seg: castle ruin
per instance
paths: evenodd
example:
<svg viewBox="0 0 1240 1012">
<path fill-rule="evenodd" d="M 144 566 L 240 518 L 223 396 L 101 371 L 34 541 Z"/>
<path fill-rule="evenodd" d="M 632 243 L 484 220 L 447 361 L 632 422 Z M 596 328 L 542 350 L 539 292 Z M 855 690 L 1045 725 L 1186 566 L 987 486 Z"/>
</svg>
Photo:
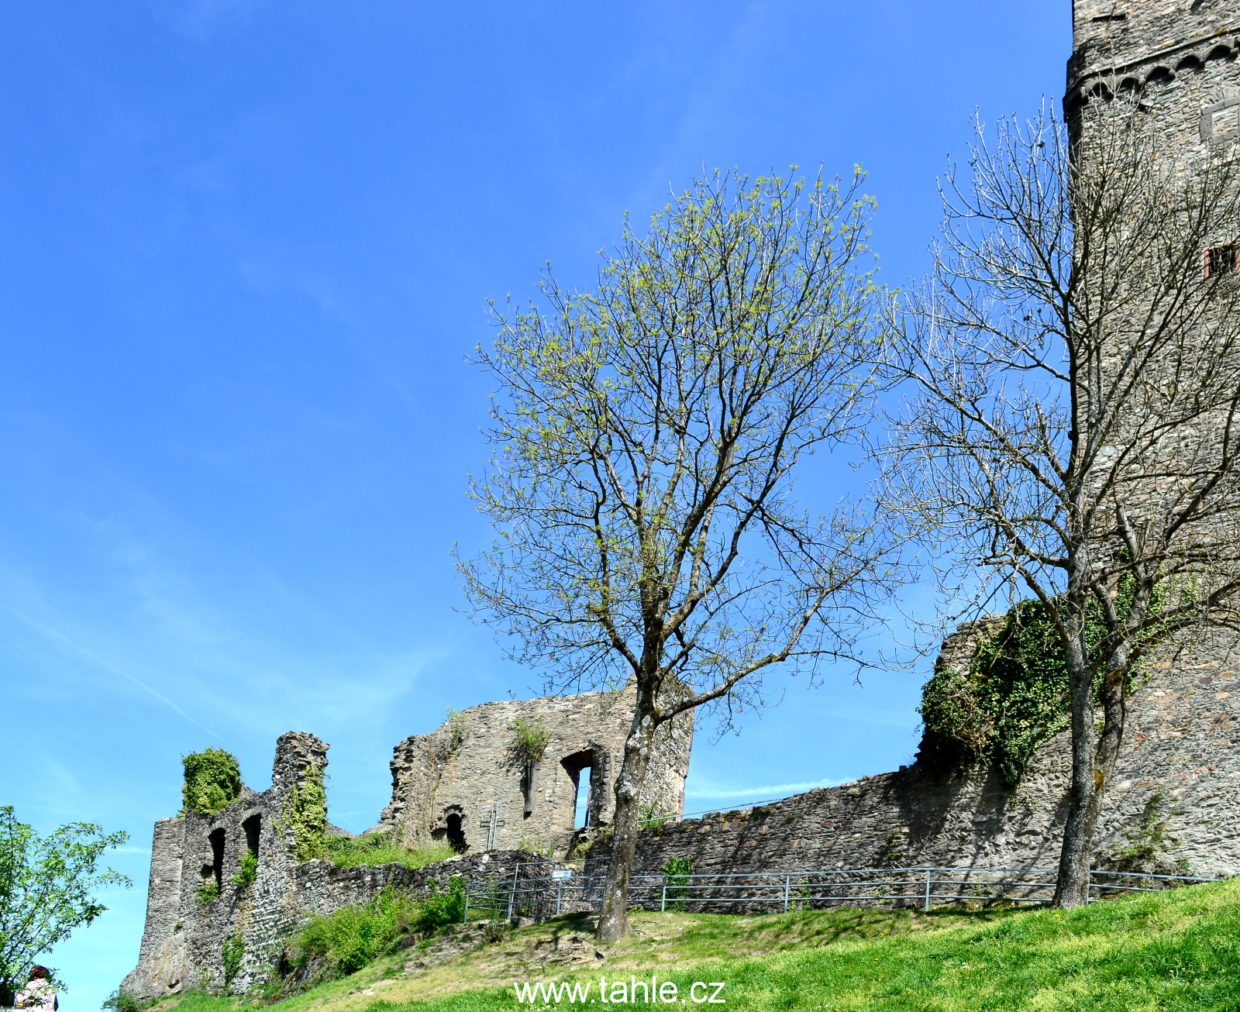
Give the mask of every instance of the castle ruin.
<svg viewBox="0 0 1240 1012">
<path fill-rule="evenodd" d="M 147 999 L 194 988 L 241 991 L 266 979 L 281 956 L 283 942 L 304 919 L 365 901 L 387 886 L 414 888 L 445 884 L 450 877 L 506 877 L 518 861 L 533 859 L 530 851 L 563 854 L 577 835 L 605 826 L 614 807 L 612 769 L 618 766 L 634 706 L 634 685 L 617 691 L 483 704 L 454 715 L 437 731 L 406 739 L 394 748 L 392 797 L 377 827 L 408 847 L 438 839 L 451 844 L 459 857 L 415 870 L 397 864 L 343 869 L 324 859 L 310 843 L 331 834 L 349 835 L 328 823 L 323 783 L 329 746 L 310 733 L 288 732 L 277 741 L 271 787 L 259 793 L 242 786 L 241 796 L 213 815 L 189 811 L 155 823 L 146 915 L 138 965 L 122 984 L 124 992 Z M 681 817 L 692 738 L 692 715 L 686 713 L 659 729 L 652 772 L 640 795 L 643 810 L 670 821 Z M 538 758 L 518 749 L 514 734 L 519 720 L 546 734 Z M 243 954 L 233 975 L 227 978 L 221 952 L 230 941 Z M 257 866 L 252 881 L 245 882 L 241 867 L 248 855 Z"/>
<path fill-rule="evenodd" d="M 446 840 L 462 853 L 472 849 L 514 849 L 524 844 L 545 852 L 564 853 L 575 831 L 609 823 L 614 809 L 613 766 L 617 773 L 635 704 L 634 685 L 618 692 L 487 703 L 456 714 L 431 734 L 409 737 L 396 746 L 392 763 L 392 800 L 381 816 L 381 827 L 393 831 L 401 844 L 411 847 L 435 839 Z M 691 713 L 669 722 L 660 732 L 651 769 L 640 802 L 651 815 L 678 817 L 682 811 L 692 734 Z M 540 761 L 531 763 L 514 741 L 512 729 L 520 723 L 546 730 Z"/>
<path fill-rule="evenodd" d="M 138 965 L 121 986 L 138 997 L 155 997 L 192 987 L 241 990 L 263 978 L 287 934 L 306 917 L 363 901 L 387 885 L 418 886 L 456 873 L 468 877 L 509 873 L 522 845 L 564 853 L 577 831 L 606 824 L 611 815 L 613 777 L 633 709 L 626 690 L 616 693 L 483 704 L 427 734 L 408 738 L 395 747 L 392 797 L 379 824 L 407 846 L 442 838 L 463 856 L 416 872 L 400 866 L 343 869 L 299 853 L 298 826 L 288 816 L 326 764 L 327 746 L 309 734 L 286 733 L 278 743 L 271 787 L 262 793 L 248 791 L 217 815 L 187 814 L 155 825 L 146 926 Z M 696 872 L 862 867 L 890 863 L 1027 868 L 1054 865 L 1062 837 L 1070 763 L 1070 737 L 1064 731 L 1042 745 L 1017 788 L 1007 789 L 991 771 L 942 774 L 921 763 L 835 788 L 810 791 L 771 805 L 648 828 L 641 833 L 634 872 L 656 872 L 671 858 L 692 858 Z M 1147 681 L 1130 704 L 1124 745 L 1096 840 L 1101 852 L 1119 845 L 1156 795 L 1166 794 L 1167 856 L 1198 874 L 1240 874 L 1240 680 L 1233 665 L 1236 645 L 1232 634 L 1209 633 L 1150 658 Z M 1230 153 L 1240 141 L 1240 18 L 1227 0 L 1075 0 L 1065 110 L 1078 129 L 1084 109 L 1104 107 L 1120 91 L 1134 92 L 1158 126 L 1167 158 L 1186 162 Z M 680 816 L 693 728 L 687 715 L 665 733 L 643 798 L 650 811 Z M 513 748 L 511 730 L 518 718 L 544 723 L 548 738 L 537 762 Z M 967 665 L 977 644 L 977 628 L 965 628 L 945 641 L 938 665 Z M 221 945 L 234 936 L 244 940 L 245 954 L 236 980 L 223 979 Z M 258 857 L 258 877 L 243 890 L 228 885 L 245 854 Z M 1229 268 L 1240 271 L 1240 236 L 1218 236 L 1219 248 L 1232 250 Z M 609 858 L 604 844 L 590 849 L 586 872 L 602 870 Z M 222 895 L 214 903 L 200 903 L 197 891 L 213 881 Z"/>
</svg>

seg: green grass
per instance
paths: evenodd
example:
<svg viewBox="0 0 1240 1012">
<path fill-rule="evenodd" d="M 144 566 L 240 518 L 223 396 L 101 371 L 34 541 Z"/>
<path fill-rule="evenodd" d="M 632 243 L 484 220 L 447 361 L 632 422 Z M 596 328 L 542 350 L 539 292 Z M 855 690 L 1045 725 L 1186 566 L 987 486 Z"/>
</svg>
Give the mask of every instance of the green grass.
<svg viewBox="0 0 1240 1012">
<path fill-rule="evenodd" d="M 404 953 L 282 1004 L 282 1012 L 414 1012 L 422 1009 L 479 1011 L 521 1008 L 513 994 L 512 981 L 650 977 L 674 981 L 685 995 L 693 981 L 722 981 L 728 1007 L 749 1010 L 821 1009 L 834 1010 L 888 1009 L 924 1012 L 1061 1009 L 1107 1012 L 1165 1009 L 1235 1010 L 1240 1007 L 1240 879 L 1160 894 L 1114 900 L 1073 911 L 897 912 L 821 911 L 753 917 L 645 913 L 634 915 L 635 935 L 609 950 L 605 961 L 573 974 L 545 962 L 549 939 L 586 927 L 570 917 L 515 931 L 497 945 L 483 946 L 453 961 L 407 976 L 400 975 Z M 233 1000 L 186 997 L 176 1012 L 224 1012 L 238 1006 Z"/>
<path fill-rule="evenodd" d="M 399 846 L 388 833 L 376 832 L 354 837 L 327 837 L 323 857 L 340 867 L 345 868 L 391 864 L 399 864 L 411 868 L 417 868 L 454 857 L 455 853 L 447 842 L 435 841 L 412 849 Z"/>
<path fill-rule="evenodd" d="M 461 877 L 453 877 L 444 891 L 433 885 L 429 893 L 420 897 L 392 887 L 384 889 L 364 904 L 342 908 L 326 916 L 312 918 L 300 927 L 288 942 L 287 951 L 289 962 L 298 972 L 298 979 L 319 983 L 353 974 L 382 957 L 390 955 L 445 928 L 460 923 L 464 912 L 465 884 Z M 272 997 L 280 996 L 289 982 L 277 979 L 272 982 Z"/>
</svg>

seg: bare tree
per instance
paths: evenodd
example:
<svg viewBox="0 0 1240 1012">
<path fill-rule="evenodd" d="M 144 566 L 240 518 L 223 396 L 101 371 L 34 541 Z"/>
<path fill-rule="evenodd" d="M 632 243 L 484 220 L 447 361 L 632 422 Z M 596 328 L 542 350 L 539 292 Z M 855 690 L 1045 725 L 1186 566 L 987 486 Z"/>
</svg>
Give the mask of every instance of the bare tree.
<svg viewBox="0 0 1240 1012">
<path fill-rule="evenodd" d="M 1055 900 L 1061 907 L 1085 903 L 1099 811 L 1121 747 L 1134 666 L 1149 652 L 1202 625 L 1240 628 L 1240 464 L 1236 409 L 1240 401 L 1240 306 L 1235 239 L 1240 233 L 1240 189 L 1234 165 L 1214 151 L 1167 152 L 1156 120 L 1139 106 L 1117 99 L 1075 123 L 1074 137 L 1046 111 L 1030 122 L 1007 121 L 989 135 L 979 124 L 962 179 L 951 170 L 943 187 L 945 217 L 932 276 L 909 304 L 894 344 L 893 369 L 908 393 L 888 463 L 892 506 L 953 549 L 939 561 L 981 603 L 1000 595 L 1036 597 L 1054 626 L 1069 672 L 1073 774 Z"/>
<path fill-rule="evenodd" d="M 660 726 L 697 706 L 720 704 L 725 721 L 734 708 L 756 700 L 761 672 L 776 665 L 811 670 L 822 655 L 849 655 L 874 583 L 880 547 L 860 509 L 845 506 L 827 518 L 799 509 L 789 496 L 796 466 L 813 450 L 843 448 L 870 418 L 874 287 L 870 273 L 867 222 L 871 203 L 859 190 L 861 176 L 833 184 L 715 174 L 673 198 L 642 237 L 626 224 L 619 248 L 603 259 L 594 293 L 567 293 L 548 275 L 541 287 L 547 308 L 496 310 L 497 338 L 479 359 L 498 383 L 489 435 L 496 449 L 492 470 L 471 492 L 500 533 L 491 551 L 462 567 L 475 606 L 517 638 L 519 659 L 550 664 L 557 688 L 636 682 L 636 705 L 615 787 L 612 857 L 598 937 L 610 941 L 627 933 L 626 901 L 637 836 L 637 801 Z"/>
</svg>

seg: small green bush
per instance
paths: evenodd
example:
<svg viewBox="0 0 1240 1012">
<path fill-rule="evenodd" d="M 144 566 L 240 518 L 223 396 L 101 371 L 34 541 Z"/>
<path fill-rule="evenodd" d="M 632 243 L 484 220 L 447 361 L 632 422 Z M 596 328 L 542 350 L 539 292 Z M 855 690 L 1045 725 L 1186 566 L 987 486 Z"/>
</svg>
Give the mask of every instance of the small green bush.
<svg viewBox="0 0 1240 1012">
<path fill-rule="evenodd" d="M 549 858 L 553 856 L 554 852 L 554 848 L 550 842 L 540 845 L 537 841 L 533 840 L 528 837 L 523 836 L 519 838 L 516 849 L 535 856 Z"/>
<path fill-rule="evenodd" d="M 183 756 L 183 805 L 181 815 L 189 813 L 214 814 L 238 799 L 241 795 L 242 785 L 238 761 L 232 754 L 222 749 L 210 748 Z"/>
<path fill-rule="evenodd" d="M 690 892 L 690 877 L 694 871 L 694 862 L 690 856 L 680 858 L 671 858 L 662 866 L 661 871 L 665 878 L 666 892 L 666 905 L 668 909 L 679 909 Z"/>
<path fill-rule="evenodd" d="M 661 810 L 657 803 L 649 802 L 639 805 L 639 827 L 644 828 L 657 828 L 667 825 L 671 819 L 669 815 Z"/>
<path fill-rule="evenodd" d="M 102 1007 L 113 1012 L 142 1012 L 142 1002 L 132 994 L 117 989 L 102 1002 Z"/>
<path fill-rule="evenodd" d="M 238 974 L 245 951 L 244 941 L 238 933 L 224 940 L 222 948 L 222 964 L 225 989 L 230 988 L 233 981 Z"/>
<path fill-rule="evenodd" d="M 244 887 L 254 882 L 257 876 L 258 866 L 258 860 L 257 855 L 248 851 L 242 858 L 238 870 L 231 878 L 232 883 L 239 887 Z"/>
<path fill-rule="evenodd" d="M 214 902 L 220 895 L 220 885 L 211 877 L 201 882 L 197 890 L 197 896 L 198 902 L 205 905 Z"/>
<path fill-rule="evenodd" d="M 548 730 L 540 721 L 518 717 L 511 726 L 512 738 L 510 747 L 519 760 L 528 763 L 536 763 L 541 760 L 550 738 Z"/>
<path fill-rule="evenodd" d="M 441 892 L 433 883 L 430 893 L 420 904 L 420 910 L 415 920 L 415 929 L 421 933 L 431 933 L 449 925 L 459 923 L 464 919 L 466 888 L 464 879 L 458 876 L 452 876 L 449 881 L 448 888 Z"/>
<path fill-rule="evenodd" d="M 464 715 L 458 710 L 449 707 L 447 711 L 446 727 L 448 731 L 450 747 L 454 750 L 460 746 L 466 736 L 466 721 Z"/>
<path fill-rule="evenodd" d="M 403 847 L 394 842 L 392 834 L 385 832 L 374 832 L 355 837 L 327 837 L 324 844 L 323 857 L 342 868 L 398 864 L 411 868 L 417 868 L 454 857 L 454 851 L 446 841 L 433 841 L 411 849 Z"/>
<path fill-rule="evenodd" d="M 418 901 L 411 894 L 388 887 L 363 905 L 343 908 L 325 917 L 315 917 L 298 930 L 289 946 L 289 961 L 301 972 L 312 968 L 315 980 L 321 981 L 351 974 L 376 959 L 396 951 L 408 936 L 429 933 L 461 920 L 464 914 L 465 886 L 463 879 L 453 876 L 446 891 L 433 888 L 424 900 Z"/>
</svg>

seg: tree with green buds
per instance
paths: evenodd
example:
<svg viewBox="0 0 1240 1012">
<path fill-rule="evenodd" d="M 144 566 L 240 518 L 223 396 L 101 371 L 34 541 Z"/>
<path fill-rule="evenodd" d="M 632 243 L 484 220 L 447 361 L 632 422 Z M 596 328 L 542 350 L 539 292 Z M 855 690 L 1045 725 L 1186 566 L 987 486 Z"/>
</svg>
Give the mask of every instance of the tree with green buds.
<svg viewBox="0 0 1240 1012">
<path fill-rule="evenodd" d="M 12 806 L 0 806 L 0 990 L 12 994 L 24 983 L 37 958 L 68 937 L 75 928 L 91 924 L 106 908 L 96 898 L 101 889 L 130 886 L 130 880 L 117 872 L 99 867 L 100 858 L 109 850 L 126 842 L 125 832 L 105 833 L 100 826 L 88 823 L 69 823 L 40 838 L 31 826 L 18 822 Z"/>
<path fill-rule="evenodd" d="M 562 690 L 636 682 L 636 705 L 616 780 L 612 854 L 598 937 L 607 942 L 627 933 L 626 903 L 639 823 L 639 795 L 661 726 L 694 708 L 712 704 L 725 722 L 758 698 L 762 673 L 777 666 L 814 673 L 823 657 L 850 658 L 875 596 L 887 583 L 889 550 L 864 503 L 846 502 L 821 512 L 803 508 L 791 497 L 793 477 L 812 452 L 847 453 L 873 416 L 877 289 L 868 239 L 873 201 L 862 193 L 860 170 L 846 181 L 796 177 L 790 179 L 715 173 L 674 196 L 641 235 L 626 222 L 619 246 L 603 256 L 594 291 L 568 292 L 547 272 L 538 305 L 493 307 L 496 338 L 478 357 L 497 385 L 488 435 L 495 449 L 491 470 L 471 485 L 472 497 L 498 531 L 492 548 L 460 566 L 478 615 L 512 635 L 517 659 L 550 665 L 552 685 Z"/>
</svg>

